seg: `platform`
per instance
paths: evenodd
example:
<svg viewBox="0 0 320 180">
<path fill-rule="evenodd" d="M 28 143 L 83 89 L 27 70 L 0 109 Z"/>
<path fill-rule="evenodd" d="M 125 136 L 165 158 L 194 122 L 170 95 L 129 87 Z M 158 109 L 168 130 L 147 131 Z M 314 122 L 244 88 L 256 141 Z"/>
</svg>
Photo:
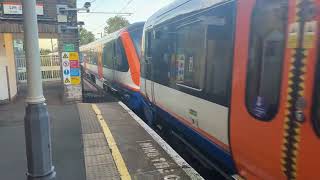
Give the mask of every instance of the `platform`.
<svg viewBox="0 0 320 180">
<path fill-rule="evenodd" d="M 163 140 L 137 116 L 121 102 L 109 102 L 111 103 L 91 104 L 78 104 L 78 108 L 82 127 L 82 132 L 87 180 L 118 179 L 161 180 L 159 179 L 172 180 L 202 179 L 202 177 L 186 162 Z"/>
<path fill-rule="evenodd" d="M 59 83 L 44 84 L 44 92 L 47 102 L 49 112 L 52 136 L 53 165 L 55 166 L 58 180 L 111 180 L 124 179 L 153 180 L 202 179 L 177 153 L 137 116 L 123 104 L 119 102 L 113 96 L 108 96 L 104 99 L 109 103 L 93 104 L 64 104 L 60 94 L 61 84 Z M 0 106 L 0 179 L 16 180 L 25 179 L 27 164 L 25 149 L 24 125 L 23 121 L 25 113 L 25 89 L 21 89 L 19 95 L 15 101 L 9 104 Z M 94 88 L 89 84 L 85 84 L 85 89 L 89 91 Z"/>
<path fill-rule="evenodd" d="M 85 168 L 81 136 L 81 126 L 79 118 L 79 113 L 76 104 L 64 104 L 60 93 L 62 88 L 61 83 L 57 82 L 55 83 L 44 84 L 44 92 L 47 102 L 50 117 L 52 138 L 52 144 L 53 164 L 57 173 L 57 180 L 85 180 Z M 27 162 L 25 148 L 24 121 L 25 109 L 25 104 L 24 100 L 26 95 L 26 87 L 21 86 L 19 94 L 15 101 L 5 105 L 0 105 L 0 180 L 25 180 L 26 178 Z"/>
</svg>

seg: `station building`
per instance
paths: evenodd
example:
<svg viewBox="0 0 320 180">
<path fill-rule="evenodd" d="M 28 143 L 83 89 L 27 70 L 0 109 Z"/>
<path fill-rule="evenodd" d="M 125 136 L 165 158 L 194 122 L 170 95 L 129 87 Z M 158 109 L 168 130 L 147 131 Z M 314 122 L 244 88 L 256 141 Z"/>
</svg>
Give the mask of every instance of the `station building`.
<svg viewBox="0 0 320 180">
<path fill-rule="evenodd" d="M 21 87 L 25 86 L 27 82 L 26 75 L 26 63 L 24 47 L 22 4 L 20 0 L 2 0 L 0 3 L 0 104 L 9 102 L 15 99 Z M 37 0 L 37 7 L 36 7 L 38 18 L 39 42 L 41 58 L 41 69 L 43 82 L 48 82 L 61 81 L 61 54 L 65 44 L 73 45 L 74 51 L 78 51 L 79 43 L 78 30 L 76 29 L 65 31 L 61 30 L 61 26 L 66 25 L 70 25 L 77 26 L 77 14 L 75 10 L 71 16 L 66 16 L 65 21 L 60 19 L 59 18 L 57 7 L 62 6 L 72 8 L 76 8 L 76 0 Z"/>
</svg>

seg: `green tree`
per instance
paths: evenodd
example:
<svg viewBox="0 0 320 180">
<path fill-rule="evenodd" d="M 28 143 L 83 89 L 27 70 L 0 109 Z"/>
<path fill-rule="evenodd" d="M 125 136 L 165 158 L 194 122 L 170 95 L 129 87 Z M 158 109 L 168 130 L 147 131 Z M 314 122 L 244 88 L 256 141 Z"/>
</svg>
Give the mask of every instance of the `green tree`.
<svg viewBox="0 0 320 180">
<path fill-rule="evenodd" d="M 95 39 L 95 37 L 93 33 L 89 31 L 85 30 L 87 29 L 82 28 L 80 31 L 80 45 L 84 45 L 94 41 Z"/>
<path fill-rule="evenodd" d="M 125 18 L 121 16 L 114 16 L 116 17 L 112 17 L 107 20 L 107 26 L 105 26 L 104 31 L 105 34 L 109 34 L 117 31 L 129 25 L 130 24 L 129 21 Z"/>
<path fill-rule="evenodd" d="M 42 49 L 41 47 L 40 52 L 40 54 L 43 55 L 47 55 L 51 53 L 52 51 L 49 49 Z"/>
</svg>

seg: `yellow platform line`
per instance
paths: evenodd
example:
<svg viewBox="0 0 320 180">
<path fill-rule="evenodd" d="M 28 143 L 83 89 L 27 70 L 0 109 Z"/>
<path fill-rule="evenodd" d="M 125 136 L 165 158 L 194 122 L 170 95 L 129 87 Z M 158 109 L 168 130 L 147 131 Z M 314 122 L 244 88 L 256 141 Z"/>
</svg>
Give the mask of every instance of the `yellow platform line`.
<svg viewBox="0 0 320 180">
<path fill-rule="evenodd" d="M 128 170 L 123 158 L 117 146 L 114 138 L 107 124 L 102 115 L 100 110 L 96 104 L 92 104 L 92 108 L 96 114 L 97 116 L 97 118 L 101 126 L 106 139 L 110 149 L 111 149 L 111 153 L 115 162 L 117 168 L 119 173 L 122 180 L 131 180 L 131 177 Z"/>
</svg>

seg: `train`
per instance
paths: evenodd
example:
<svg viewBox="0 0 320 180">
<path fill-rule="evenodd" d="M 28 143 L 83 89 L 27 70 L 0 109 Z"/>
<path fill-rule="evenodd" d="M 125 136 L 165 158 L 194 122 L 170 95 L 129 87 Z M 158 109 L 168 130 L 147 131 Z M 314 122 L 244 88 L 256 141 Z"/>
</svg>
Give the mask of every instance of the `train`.
<svg viewBox="0 0 320 180">
<path fill-rule="evenodd" d="M 140 67 L 141 41 L 144 22 L 138 22 L 124 28 L 96 41 L 80 47 L 80 54 L 84 73 L 87 77 L 90 80 L 102 89 L 106 91 L 119 94 L 124 102 L 132 109 L 138 111 L 140 107 Z"/>
<path fill-rule="evenodd" d="M 320 0 L 177 0 L 152 15 L 145 23 L 141 37 L 141 52 L 137 54 L 139 58 L 140 80 L 137 84 L 136 108 L 143 112 L 146 123 L 177 139 L 197 155 L 199 160 L 217 168 L 226 176 L 236 179 L 289 179 L 320 179 L 317 173 L 320 148 Z M 107 77 L 115 77 L 106 71 L 101 71 Z"/>
</svg>

